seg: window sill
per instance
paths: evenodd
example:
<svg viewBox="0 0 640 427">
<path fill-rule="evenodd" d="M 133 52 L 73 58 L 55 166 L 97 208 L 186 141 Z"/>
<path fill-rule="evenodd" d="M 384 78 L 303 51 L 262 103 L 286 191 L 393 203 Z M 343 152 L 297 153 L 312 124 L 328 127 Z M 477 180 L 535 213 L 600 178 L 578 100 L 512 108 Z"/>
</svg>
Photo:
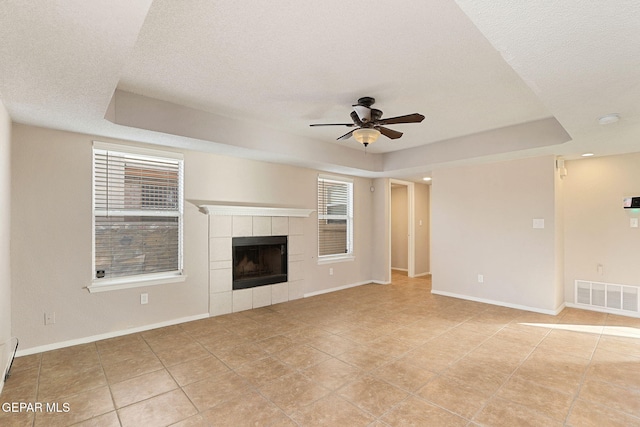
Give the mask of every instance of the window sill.
<svg viewBox="0 0 640 427">
<path fill-rule="evenodd" d="M 91 293 L 95 293 L 151 286 L 174 283 L 184 282 L 186 279 L 186 275 L 177 273 L 166 273 L 168 274 L 146 276 L 137 278 L 135 277 L 129 277 L 113 279 L 97 280 L 87 287 L 87 290 Z"/>
<path fill-rule="evenodd" d="M 319 257 L 317 263 L 319 265 L 335 263 L 346 262 L 351 262 L 355 260 L 355 256 L 351 254 L 347 255 L 343 255 L 327 256 Z"/>
</svg>

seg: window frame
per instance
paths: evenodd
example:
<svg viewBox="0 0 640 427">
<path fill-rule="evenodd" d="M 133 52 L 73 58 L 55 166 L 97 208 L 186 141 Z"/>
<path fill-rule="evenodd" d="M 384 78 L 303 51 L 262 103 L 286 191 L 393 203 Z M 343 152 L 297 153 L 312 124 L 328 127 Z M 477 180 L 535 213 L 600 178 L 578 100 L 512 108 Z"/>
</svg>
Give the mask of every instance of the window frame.
<svg viewBox="0 0 640 427">
<path fill-rule="evenodd" d="M 318 247 L 317 248 L 318 264 L 325 264 L 329 263 L 353 261 L 355 259 L 354 244 L 354 183 L 353 179 L 339 176 L 318 174 L 316 185 L 317 193 L 317 228 Z M 344 216 L 346 220 L 346 237 L 347 251 L 343 253 L 320 255 L 320 232 L 320 220 L 325 219 L 332 219 L 327 217 L 336 215 L 330 215 L 322 214 L 323 210 L 320 204 L 320 187 L 321 181 L 330 182 L 347 185 L 347 200 L 346 213 Z"/>
<path fill-rule="evenodd" d="M 91 293 L 115 290 L 182 282 L 187 279 L 184 273 L 183 260 L 184 247 L 183 243 L 184 211 L 184 157 L 181 153 L 151 149 L 133 146 L 93 141 L 92 154 L 92 175 L 91 179 L 92 189 L 92 247 L 91 278 L 90 285 L 86 287 Z M 170 214 L 162 215 L 153 214 L 150 216 L 171 217 L 178 217 L 178 268 L 171 271 L 131 275 L 111 278 L 96 278 L 96 217 L 105 215 L 99 215 L 96 206 L 96 151 L 104 151 L 127 155 L 135 158 L 170 161 L 178 163 L 178 180 L 177 211 L 170 211 Z"/>
</svg>

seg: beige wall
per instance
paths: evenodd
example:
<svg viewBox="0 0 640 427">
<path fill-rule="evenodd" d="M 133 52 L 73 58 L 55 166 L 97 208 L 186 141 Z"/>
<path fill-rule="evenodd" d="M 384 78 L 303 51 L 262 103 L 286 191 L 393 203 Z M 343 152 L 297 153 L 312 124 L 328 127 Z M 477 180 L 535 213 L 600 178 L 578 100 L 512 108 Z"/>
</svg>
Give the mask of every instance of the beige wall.
<svg viewBox="0 0 640 427">
<path fill-rule="evenodd" d="M 371 234 L 375 234 L 375 239 L 372 245 L 372 263 L 371 267 L 372 271 L 371 278 L 378 283 L 390 283 L 390 226 L 389 206 L 391 197 L 391 193 L 388 178 L 378 178 L 373 180 L 373 189 L 374 187 L 372 206 L 371 210 L 373 215 Z"/>
<path fill-rule="evenodd" d="M 10 208 L 11 204 L 10 191 L 11 176 L 10 149 L 11 122 L 8 113 L 0 100 L 0 376 L 0 392 L 4 381 L 5 370 L 11 355 L 11 300 L 10 248 Z"/>
<path fill-rule="evenodd" d="M 13 334 L 21 339 L 21 350 L 104 334 L 117 334 L 129 329 L 208 314 L 208 219 L 190 200 L 253 203 L 314 209 L 314 213 L 305 222 L 305 294 L 370 281 L 373 238 L 373 197 L 370 191 L 371 179 L 354 179 L 355 261 L 317 266 L 316 199 L 317 171 L 197 152 L 185 152 L 185 189 L 184 264 L 187 280 L 182 283 L 90 294 L 84 288 L 91 282 L 91 153 L 92 141 L 119 142 L 103 138 L 14 124 L 12 157 L 12 271 L 13 287 L 12 304 Z M 56 312 L 56 324 L 44 326 L 44 312 Z M 149 293 L 149 305 L 140 305 L 140 292 Z M 334 275 L 329 275 L 329 267 L 334 268 Z"/>
<path fill-rule="evenodd" d="M 552 313 L 558 308 L 557 291 L 556 248 L 555 160 L 550 156 L 439 170 L 434 171 L 431 193 L 432 249 L 433 291 Z M 545 229 L 532 229 L 533 218 L 545 219 Z M 484 283 L 478 283 L 478 274 L 484 275 Z"/>
<path fill-rule="evenodd" d="M 430 272 L 430 185 L 416 183 L 414 187 L 415 191 L 415 251 L 416 255 L 415 260 L 415 275 L 421 275 Z"/>
<path fill-rule="evenodd" d="M 574 302 L 574 283 L 575 279 L 640 286 L 640 228 L 630 228 L 630 218 L 640 218 L 640 210 L 623 209 L 623 197 L 640 196 L 640 153 L 570 161 L 566 162 L 568 174 L 564 180 L 565 192 L 565 251 L 564 298 L 569 302 Z M 598 265 L 602 265 L 602 274 L 598 270 Z"/>
<path fill-rule="evenodd" d="M 391 266 L 393 269 L 408 270 L 408 187 L 404 185 L 392 185 L 391 190 Z"/>
</svg>

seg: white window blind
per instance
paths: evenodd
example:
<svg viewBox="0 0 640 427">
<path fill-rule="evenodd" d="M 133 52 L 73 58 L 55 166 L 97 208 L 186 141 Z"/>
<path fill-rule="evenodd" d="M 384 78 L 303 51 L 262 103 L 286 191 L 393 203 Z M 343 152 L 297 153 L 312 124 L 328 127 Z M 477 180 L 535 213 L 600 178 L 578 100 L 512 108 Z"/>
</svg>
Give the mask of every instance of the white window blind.
<svg viewBox="0 0 640 427">
<path fill-rule="evenodd" d="M 183 162 L 175 153 L 168 153 L 171 157 L 141 154 L 144 150 L 128 152 L 124 149 L 106 149 L 94 147 L 94 282 L 117 278 L 163 273 L 182 273 Z"/>
<path fill-rule="evenodd" d="M 353 183 L 350 181 L 319 176 L 318 181 L 318 231 L 319 257 L 346 255 L 352 254 L 353 250 Z"/>
</svg>

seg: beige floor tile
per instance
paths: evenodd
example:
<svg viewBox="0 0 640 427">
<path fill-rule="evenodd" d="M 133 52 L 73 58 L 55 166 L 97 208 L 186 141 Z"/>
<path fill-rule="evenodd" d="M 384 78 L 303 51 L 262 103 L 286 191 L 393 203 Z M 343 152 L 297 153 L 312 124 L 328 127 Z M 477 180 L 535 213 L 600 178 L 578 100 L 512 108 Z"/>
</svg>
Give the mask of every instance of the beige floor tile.
<svg viewBox="0 0 640 427">
<path fill-rule="evenodd" d="M 499 390 L 496 396 L 508 401 L 520 404 L 547 416 L 563 423 L 568 414 L 574 399 L 574 395 L 541 386 L 535 383 L 517 378 L 512 378 Z"/>
<path fill-rule="evenodd" d="M 368 344 L 377 339 L 382 337 L 388 333 L 388 332 L 379 331 L 367 328 L 359 327 L 353 327 L 339 334 L 339 336 L 350 340 L 359 344 Z"/>
<path fill-rule="evenodd" d="M 334 335 L 322 329 L 310 326 L 306 326 L 299 328 L 281 334 L 287 337 L 300 344 L 304 344 L 320 339 L 329 337 Z"/>
<path fill-rule="evenodd" d="M 301 370 L 306 369 L 330 358 L 331 356 L 306 344 L 290 347 L 280 352 L 275 354 L 276 357 L 288 365 L 295 369 Z"/>
<path fill-rule="evenodd" d="M 154 350 L 157 356 L 165 366 L 170 366 L 205 357 L 211 354 L 203 346 L 196 342 L 190 342 L 177 348 L 165 348 L 158 350 Z"/>
<path fill-rule="evenodd" d="M 180 325 L 172 325 L 170 326 L 163 327 L 141 332 L 140 335 L 147 341 L 165 338 L 171 335 L 180 335 L 184 334 L 184 331 Z"/>
<path fill-rule="evenodd" d="M 411 344 L 396 338 L 393 336 L 384 336 L 368 344 L 371 347 L 375 348 L 375 350 L 389 355 L 393 357 L 399 357 L 416 347 Z"/>
<path fill-rule="evenodd" d="M 492 365 L 487 365 L 483 363 L 478 363 L 473 359 L 463 358 L 444 372 L 443 375 L 447 377 L 466 384 L 478 392 L 485 396 L 491 396 L 508 380 L 510 373 L 503 370 L 494 369 Z"/>
<path fill-rule="evenodd" d="M 171 427 L 210 427 L 211 425 L 204 417 L 202 414 L 197 414 L 177 423 L 171 425 Z"/>
<path fill-rule="evenodd" d="M 576 356 L 590 359 L 600 338 L 600 334 L 593 334 L 556 329 L 551 331 L 538 345 L 538 349 L 544 350 L 547 349 L 553 351 L 561 351 Z"/>
<path fill-rule="evenodd" d="M 598 381 L 587 380 L 582 386 L 579 395 L 581 399 L 594 403 L 598 403 L 608 407 L 634 416 L 640 419 L 640 388 L 636 389 L 628 389 L 619 387 L 612 384 Z"/>
<path fill-rule="evenodd" d="M 589 363 L 587 359 L 560 352 L 553 352 L 545 350 L 535 350 L 523 364 L 514 372 L 513 376 L 522 379 L 534 382 L 545 387 L 554 389 L 566 393 L 575 393 L 577 390 Z"/>
<path fill-rule="evenodd" d="M 287 414 L 291 414 L 296 411 L 298 411 L 329 394 L 330 390 L 312 381 L 300 373 L 294 371 L 294 373 L 278 378 L 264 385 L 259 388 L 261 393 L 280 408 Z"/>
<path fill-rule="evenodd" d="M 235 372 L 245 378 L 247 381 L 255 386 L 260 386 L 285 375 L 292 373 L 294 369 L 275 358 L 271 356 L 256 361 L 244 364 L 235 370 Z"/>
<path fill-rule="evenodd" d="M 357 406 L 361 409 L 377 417 L 381 416 L 395 405 L 404 399 L 408 396 L 407 392 L 386 382 L 371 376 L 364 376 L 343 387 L 337 391 L 339 396 Z"/>
<path fill-rule="evenodd" d="M 102 366 L 107 379 L 110 384 L 117 383 L 130 378 L 160 369 L 164 367 L 158 358 L 152 353 L 139 356 L 139 357 L 127 359 L 120 362 Z"/>
<path fill-rule="evenodd" d="M 37 397 L 42 401 L 47 401 L 91 390 L 106 385 L 107 381 L 101 366 L 98 365 L 93 367 L 75 371 L 66 371 L 60 375 L 56 375 L 55 371 L 47 375 L 41 374 Z"/>
<path fill-rule="evenodd" d="M 246 392 L 249 387 L 249 383 L 237 374 L 233 372 L 229 372 L 216 377 L 203 380 L 189 385 L 182 388 L 189 398 L 200 411 L 207 410 L 218 405 L 223 402 L 229 401 L 234 399 Z"/>
<path fill-rule="evenodd" d="M 587 371 L 586 378 L 590 379 L 614 384 L 624 388 L 631 388 L 636 390 L 640 390 L 640 358 L 625 354 L 596 349 L 592 362 Z"/>
<path fill-rule="evenodd" d="M 336 356 L 336 358 L 359 368 L 365 371 L 371 371 L 378 368 L 392 359 L 394 357 L 377 352 L 366 346 L 358 346 Z"/>
<path fill-rule="evenodd" d="M 435 372 L 439 372 L 446 369 L 467 353 L 467 351 L 443 340 L 437 343 L 430 341 L 423 345 L 409 352 L 400 358 L 406 361 L 413 364 L 422 369 L 426 369 Z"/>
<path fill-rule="evenodd" d="M 131 334 L 107 339 L 95 342 L 96 347 L 101 357 L 104 354 L 121 350 L 124 351 L 128 349 L 135 350 L 143 349 L 148 347 L 148 344 L 143 339 L 141 334 Z"/>
<path fill-rule="evenodd" d="M 185 419 L 196 414 L 197 410 L 181 390 L 178 389 L 137 403 L 118 410 L 122 426 L 124 427 L 155 426 L 165 426 Z"/>
<path fill-rule="evenodd" d="M 362 374 L 362 370 L 354 366 L 335 358 L 331 358 L 308 368 L 302 371 L 304 375 L 313 381 L 331 390 L 335 390 L 344 385 L 356 379 Z"/>
<path fill-rule="evenodd" d="M 167 368 L 173 377 L 180 386 L 184 386 L 204 379 L 214 377 L 223 373 L 229 372 L 230 368 L 214 356 L 208 355 L 206 357 L 171 366 Z"/>
<path fill-rule="evenodd" d="M 9 387 L 5 385 L 2 392 L 0 396 L 0 403 L 25 402 L 36 402 L 37 383 L 34 382 L 33 384 L 24 385 L 20 387 Z"/>
<path fill-rule="evenodd" d="M 636 427 L 640 426 L 640 419 L 604 406 L 596 404 L 580 399 L 578 399 L 574 404 L 567 422 L 567 426 L 578 427 L 600 427 L 604 426 L 611 427 Z"/>
<path fill-rule="evenodd" d="M 34 422 L 35 414 L 32 412 L 10 412 L 0 411 L 0 424 L 4 427 L 32 427 Z"/>
<path fill-rule="evenodd" d="M 218 354 L 227 350 L 231 348 L 250 343 L 244 338 L 232 333 L 228 332 L 229 336 L 211 336 L 200 338 L 197 341 L 208 351 L 213 354 Z"/>
<path fill-rule="evenodd" d="M 594 311 L 584 310 L 573 308 L 565 308 L 560 314 L 558 324 L 579 325 L 600 326 L 605 324 L 608 315 L 604 313 Z"/>
<path fill-rule="evenodd" d="M 469 423 L 467 420 L 432 404 L 415 397 L 409 397 L 394 408 L 382 417 L 382 421 L 393 427 L 414 426 L 445 427 L 452 427 L 465 426 Z"/>
<path fill-rule="evenodd" d="M 260 341 L 255 344 L 268 353 L 272 354 L 277 353 L 291 347 L 299 344 L 287 337 L 282 335 L 277 335 Z"/>
<path fill-rule="evenodd" d="M 417 395 L 437 405 L 463 417 L 470 419 L 485 405 L 489 398 L 484 394 L 479 392 L 465 383 L 461 383 L 449 378 L 443 376 L 434 379 L 426 385 L 416 392 Z"/>
<path fill-rule="evenodd" d="M 203 413 L 202 417 L 212 425 L 229 426 L 270 426 L 289 418 L 276 406 L 254 391 L 251 391 L 236 400 L 222 404 Z"/>
<path fill-rule="evenodd" d="M 464 425 L 471 427 L 498 425 L 570 425 L 637 425 L 640 415 L 640 320 L 569 308 L 556 317 L 430 294 L 430 278 L 411 278 L 395 272 L 390 286 L 366 285 L 258 309 L 219 316 L 19 358 L 14 363 L 11 377 L 5 384 L 0 401 L 49 401 L 72 404 L 70 413 L 48 414 L 11 414 L 0 412 L 0 425 L 81 425 L 85 426 L 154 425 L 203 426 L 222 422 L 237 425 L 257 423 L 274 427 L 317 426 Z"/>
<path fill-rule="evenodd" d="M 414 365 L 409 363 L 405 360 L 396 360 L 390 362 L 383 366 L 371 372 L 371 374 L 378 378 L 398 387 L 411 392 L 415 391 L 424 385 L 437 374 L 428 370 L 419 368 Z"/>
<path fill-rule="evenodd" d="M 473 350 L 462 358 L 458 363 L 464 361 L 468 363 L 473 363 L 479 366 L 485 366 L 490 367 L 495 370 L 509 374 L 516 370 L 528 356 L 532 350 L 528 346 L 524 347 L 517 344 L 509 344 L 502 340 L 506 345 L 496 345 L 490 342 L 485 343 Z M 498 341 L 492 339 L 488 341 Z"/>
<path fill-rule="evenodd" d="M 507 427 L 511 427 L 515 426 L 522 427 L 561 427 L 563 423 L 555 420 L 526 407 L 515 403 L 506 401 L 498 398 L 493 398 L 474 419 L 474 421 L 484 426 Z"/>
<path fill-rule="evenodd" d="M 348 426 L 351 427 L 363 427 L 368 426 L 374 421 L 374 417 L 364 412 L 352 404 L 332 394 L 323 398 L 295 413 L 292 416 L 299 426 L 304 427 L 310 426 L 325 427 Z"/>
<path fill-rule="evenodd" d="M 111 390 L 116 408 L 121 408 L 166 392 L 176 389 L 178 386 L 171 376 L 165 369 L 152 372 L 111 385 Z"/>
<path fill-rule="evenodd" d="M 57 404 L 57 408 L 49 412 L 45 411 L 36 414 L 35 423 L 35 427 L 44 426 L 49 427 L 62 426 L 66 426 L 86 420 L 113 411 L 114 408 L 110 392 L 108 387 L 100 387 L 89 392 L 85 392 L 65 397 L 61 399 L 46 401 Z M 66 409 L 65 404 L 68 405 L 68 412 Z"/>
<path fill-rule="evenodd" d="M 640 336 L 639 338 L 611 336 L 603 335 L 598 342 L 598 349 L 625 354 L 640 358 Z"/>
<path fill-rule="evenodd" d="M 326 335 L 307 340 L 306 343 L 311 346 L 332 356 L 336 356 L 359 346 L 355 342 L 337 335 Z"/>
<path fill-rule="evenodd" d="M 150 347 L 144 340 L 141 339 L 134 341 L 132 345 L 105 346 L 101 346 L 102 350 L 99 352 L 101 363 L 104 365 L 119 364 L 126 360 L 150 357 L 154 354 Z"/>
<path fill-rule="evenodd" d="M 100 361 L 96 347 L 94 343 L 91 343 L 49 351 L 42 354 L 41 369 L 43 373 L 58 371 L 66 369 L 71 369 L 76 370 L 93 367 L 100 365 Z"/>
<path fill-rule="evenodd" d="M 37 384 L 40 373 L 40 368 L 36 366 L 32 368 L 15 371 L 14 372 L 13 367 L 10 372 L 10 376 L 5 382 L 3 390 L 3 394 L 9 390 L 21 388 L 26 387 L 33 387 Z"/>
<path fill-rule="evenodd" d="M 94 417 L 87 420 L 74 425 L 74 427 L 120 427 L 120 422 L 118 417 L 116 411 L 112 411 L 105 414 Z"/>
<path fill-rule="evenodd" d="M 229 348 L 225 348 L 214 352 L 214 355 L 218 357 L 221 361 L 231 368 L 234 369 L 246 363 L 249 363 L 263 358 L 269 355 L 257 345 L 250 343 L 245 343 Z"/>
<path fill-rule="evenodd" d="M 536 326 L 532 326 L 522 323 L 515 323 L 511 322 L 493 336 L 494 338 L 501 339 L 521 345 L 535 346 L 541 342 L 543 338 L 547 336 L 552 329 L 547 327 Z"/>
<path fill-rule="evenodd" d="M 22 370 L 26 370 L 40 367 L 42 357 L 42 353 L 37 353 L 39 354 L 34 354 L 26 356 L 16 357 L 13 362 L 11 369 L 12 373 L 18 372 Z"/>
</svg>

